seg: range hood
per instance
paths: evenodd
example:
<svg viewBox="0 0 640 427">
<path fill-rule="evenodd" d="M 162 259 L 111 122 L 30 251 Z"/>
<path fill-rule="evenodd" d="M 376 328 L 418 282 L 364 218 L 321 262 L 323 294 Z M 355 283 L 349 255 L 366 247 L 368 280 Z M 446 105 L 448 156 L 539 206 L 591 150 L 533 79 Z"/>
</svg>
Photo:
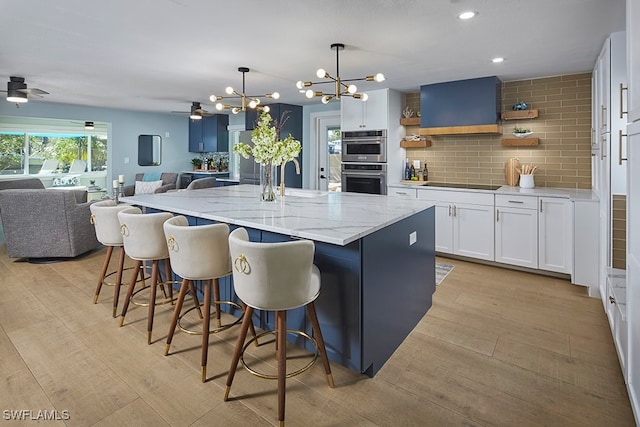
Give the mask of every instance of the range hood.
<svg viewBox="0 0 640 427">
<path fill-rule="evenodd" d="M 420 97 L 420 108 L 421 112 L 420 127 L 420 135 L 488 134 L 501 134 L 502 130 L 500 123 L 502 82 L 495 76 L 425 85 L 421 86 Z"/>
</svg>

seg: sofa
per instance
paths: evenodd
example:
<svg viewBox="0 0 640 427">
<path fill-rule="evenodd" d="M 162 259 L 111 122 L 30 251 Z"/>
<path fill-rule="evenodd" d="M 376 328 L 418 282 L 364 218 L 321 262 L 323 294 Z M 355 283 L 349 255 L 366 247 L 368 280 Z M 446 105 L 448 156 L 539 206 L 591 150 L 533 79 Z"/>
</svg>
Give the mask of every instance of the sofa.
<svg viewBox="0 0 640 427">
<path fill-rule="evenodd" d="M 159 187 L 154 189 L 152 193 L 163 193 L 177 188 L 177 182 L 178 174 L 171 172 L 163 172 L 157 177 L 159 181 L 162 181 Z M 135 192 L 136 185 L 128 185 L 123 187 L 123 192 L 125 196 L 133 196 Z M 145 173 L 137 173 L 134 179 L 138 182 L 151 182 L 156 179 L 149 179 L 148 175 L 145 179 Z"/>
<path fill-rule="evenodd" d="M 8 257 L 14 258 L 68 258 L 75 257 L 98 247 L 94 226 L 90 222 L 90 202 L 86 202 L 86 191 L 39 189 L 7 189 L 0 191 L 0 213 Z"/>
<path fill-rule="evenodd" d="M 20 179 L 9 179 L 0 181 L 0 190 L 11 189 L 44 189 L 45 187 L 41 180 L 37 178 L 22 178 Z"/>
</svg>

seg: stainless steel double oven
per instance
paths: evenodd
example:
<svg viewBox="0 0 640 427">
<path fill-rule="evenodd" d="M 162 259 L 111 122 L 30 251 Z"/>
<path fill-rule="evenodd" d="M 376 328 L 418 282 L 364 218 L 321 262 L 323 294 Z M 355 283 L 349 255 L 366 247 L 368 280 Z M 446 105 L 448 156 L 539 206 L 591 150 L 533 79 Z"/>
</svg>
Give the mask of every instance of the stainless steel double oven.
<svg viewBox="0 0 640 427">
<path fill-rule="evenodd" d="M 342 191 L 375 194 L 387 194 L 387 130 L 369 130 L 367 131 L 342 131 L 342 164 L 341 168 L 342 186 Z"/>
</svg>

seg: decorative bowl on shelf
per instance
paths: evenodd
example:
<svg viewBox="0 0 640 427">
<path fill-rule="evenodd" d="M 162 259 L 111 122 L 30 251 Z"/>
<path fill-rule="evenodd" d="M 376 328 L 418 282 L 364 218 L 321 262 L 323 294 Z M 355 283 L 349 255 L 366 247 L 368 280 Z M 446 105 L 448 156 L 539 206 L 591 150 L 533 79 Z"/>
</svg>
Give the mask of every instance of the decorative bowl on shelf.
<svg viewBox="0 0 640 427">
<path fill-rule="evenodd" d="M 534 133 L 530 131 L 528 132 L 522 132 L 518 133 L 514 132 L 513 135 L 518 138 L 524 138 Z"/>
</svg>

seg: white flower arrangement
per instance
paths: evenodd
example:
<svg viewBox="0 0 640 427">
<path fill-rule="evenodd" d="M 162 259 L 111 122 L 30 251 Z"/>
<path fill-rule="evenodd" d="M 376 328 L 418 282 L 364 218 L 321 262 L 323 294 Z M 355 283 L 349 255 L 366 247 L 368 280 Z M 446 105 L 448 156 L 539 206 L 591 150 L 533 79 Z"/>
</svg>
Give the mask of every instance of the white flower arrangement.
<svg viewBox="0 0 640 427">
<path fill-rule="evenodd" d="M 259 116 L 258 124 L 252 132 L 252 137 L 253 147 L 244 143 L 238 143 L 234 145 L 233 152 L 241 155 L 248 160 L 251 153 L 258 164 L 278 166 L 292 160 L 298 156 L 301 150 L 301 143 L 289 134 L 286 138 L 280 140 L 278 135 L 280 128 L 286 120 L 285 114 L 278 124 L 276 123 L 268 112 L 264 112 Z"/>
</svg>

